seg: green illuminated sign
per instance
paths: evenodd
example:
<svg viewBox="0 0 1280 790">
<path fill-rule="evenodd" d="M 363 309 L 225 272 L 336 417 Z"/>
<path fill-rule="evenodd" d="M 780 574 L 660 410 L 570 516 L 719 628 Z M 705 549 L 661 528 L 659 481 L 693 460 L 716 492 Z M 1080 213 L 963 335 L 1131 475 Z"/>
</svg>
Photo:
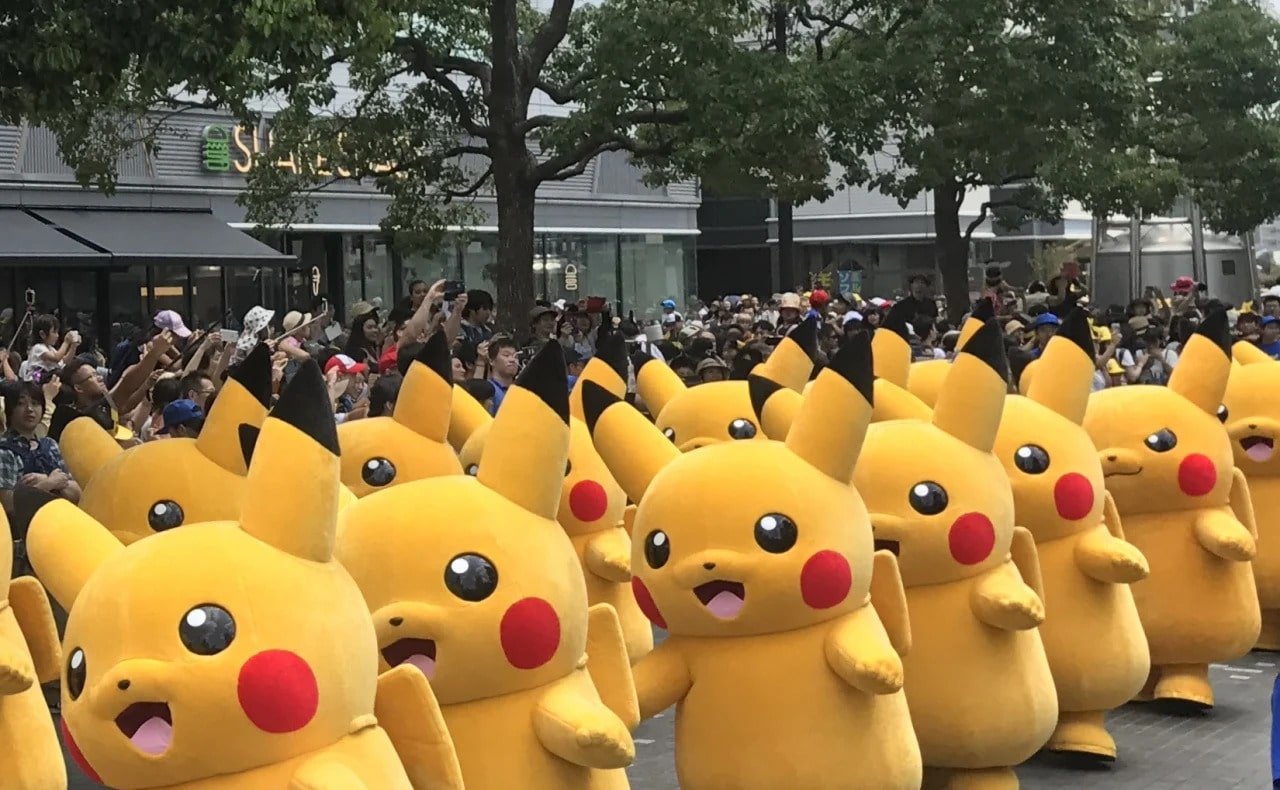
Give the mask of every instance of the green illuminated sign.
<svg viewBox="0 0 1280 790">
<path fill-rule="evenodd" d="M 202 165 L 205 172 L 222 173 L 230 172 L 231 167 L 231 153 L 230 149 L 231 137 L 230 131 L 225 127 L 217 125 L 209 125 L 204 128 L 202 136 Z"/>
</svg>

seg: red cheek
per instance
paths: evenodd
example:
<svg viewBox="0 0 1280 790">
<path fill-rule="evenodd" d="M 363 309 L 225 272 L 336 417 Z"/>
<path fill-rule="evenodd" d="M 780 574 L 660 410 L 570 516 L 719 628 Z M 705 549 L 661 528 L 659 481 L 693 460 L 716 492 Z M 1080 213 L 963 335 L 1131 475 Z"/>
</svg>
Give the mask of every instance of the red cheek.
<svg viewBox="0 0 1280 790">
<path fill-rule="evenodd" d="M 989 557 L 994 547 L 995 539 L 994 527 L 989 519 L 981 513 L 969 513 L 958 517 L 949 530 L 949 548 L 954 559 L 964 565 L 974 565 L 982 562 Z"/>
<path fill-rule="evenodd" d="M 68 728 L 64 718 L 60 722 L 60 726 L 66 748 L 73 760 L 85 775 L 95 782 L 102 784 L 102 780 L 99 776 L 84 758 Z"/>
<path fill-rule="evenodd" d="M 851 588 L 852 578 L 850 566 L 844 556 L 834 551 L 825 550 L 816 553 L 806 562 L 802 570 L 800 582 L 803 599 L 808 606 L 815 609 L 826 609 L 836 606 L 845 600 Z"/>
<path fill-rule="evenodd" d="M 637 577 L 633 576 L 631 581 L 634 597 L 643 614 L 655 625 L 665 630 L 668 626 L 653 600 L 651 595 L 645 584 Z"/>
<path fill-rule="evenodd" d="M 530 597 L 520 600 L 507 609 L 500 623 L 500 638 L 503 649 L 509 663 L 516 668 L 527 670 L 535 669 L 549 662 L 557 651 L 560 641 L 560 623 L 556 612 L 549 603 L 539 598 Z"/>
<path fill-rule="evenodd" d="M 1194 453 L 1184 458 L 1180 464 L 1178 471 L 1178 481 L 1180 489 L 1189 496 L 1202 496 L 1211 492 L 1217 483 L 1217 472 L 1212 460 L 1202 454 Z"/>
<path fill-rule="evenodd" d="M 268 650 L 253 656 L 240 668 L 237 690 L 240 706 L 253 724 L 262 731 L 275 734 L 295 732 L 305 727 L 314 717 L 318 708 L 319 692 L 315 675 L 304 659 L 292 652 L 281 650 Z"/>
<path fill-rule="evenodd" d="M 1077 520 L 1085 518 L 1092 510 L 1095 502 L 1094 491 L 1088 479 L 1079 473 L 1068 473 L 1059 478 L 1054 489 L 1054 498 L 1057 511 L 1060 517 L 1069 520 Z"/>
<path fill-rule="evenodd" d="M 608 507 L 608 495 L 602 485 L 592 480 L 584 480 L 575 484 L 570 491 L 569 498 L 570 509 L 575 519 L 582 522 L 595 522 L 604 516 Z"/>
</svg>

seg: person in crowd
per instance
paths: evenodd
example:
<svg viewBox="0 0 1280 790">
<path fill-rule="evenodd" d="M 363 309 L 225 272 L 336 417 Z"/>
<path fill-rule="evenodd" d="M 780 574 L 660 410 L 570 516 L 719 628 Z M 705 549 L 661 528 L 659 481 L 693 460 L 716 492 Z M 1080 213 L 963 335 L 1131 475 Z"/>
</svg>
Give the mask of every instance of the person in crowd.
<svg viewBox="0 0 1280 790">
<path fill-rule="evenodd" d="M 181 398 L 191 400 L 207 414 L 211 400 L 218 390 L 211 375 L 204 371 L 197 370 L 186 375 L 181 381 Z"/>
<path fill-rule="evenodd" d="M 570 348 L 564 351 L 568 377 L 569 391 L 572 391 L 579 377 L 584 369 L 589 358 L 583 355 L 574 349 Z"/>
<path fill-rule="evenodd" d="M 908 295 L 901 300 L 909 306 L 910 323 L 914 326 L 924 327 L 930 325 L 938 319 L 938 309 L 936 301 L 931 294 L 931 281 L 928 275 L 918 273 L 910 276 L 907 283 L 908 289 Z"/>
<path fill-rule="evenodd" d="M 60 336 L 60 323 L 54 315 L 44 314 L 33 318 L 32 331 L 36 342 L 31 346 L 26 362 L 20 370 L 20 377 L 26 380 L 40 383 L 48 379 L 49 375 L 67 360 L 76 355 L 81 339 L 79 334 L 73 330 L 64 336 Z"/>
<path fill-rule="evenodd" d="M 350 334 L 343 354 L 359 363 L 368 366 L 377 366 L 382 353 L 382 332 L 379 315 L 376 307 L 356 315 L 352 320 Z"/>
<path fill-rule="evenodd" d="M 1027 350 L 1034 358 L 1039 358 L 1048 342 L 1057 332 L 1061 324 L 1059 317 L 1055 313 L 1047 312 L 1036 317 L 1032 325 L 1033 337 Z"/>
<path fill-rule="evenodd" d="M 235 345 L 231 361 L 232 366 L 241 363 L 259 342 L 266 342 L 270 336 L 270 323 L 276 313 L 261 306 L 255 306 L 248 311 L 244 318 L 241 333 Z"/>
<path fill-rule="evenodd" d="M 80 499 L 80 488 L 67 469 L 56 440 L 38 435 L 46 405 L 45 393 L 40 385 L 29 381 L 21 381 L 8 386 L 4 389 L 3 406 L 7 429 L 0 438 L 0 502 L 8 513 L 13 513 L 13 491 L 20 486 L 29 486 L 75 502 Z"/>
<path fill-rule="evenodd" d="M 558 321 L 556 310 L 551 305 L 539 304 L 530 311 L 528 321 L 530 337 L 521 350 L 520 355 L 522 363 L 533 357 L 546 343 L 551 341 L 555 334 Z"/>
<path fill-rule="evenodd" d="M 311 338 L 311 331 L 314 327 L 311 314 L 295 311 L 287 312 L 282 321 L 284 334 L 277 345 L 277 349 L 285 353 L 291 362 L 295 361 L 300 362 L 310 359 L 310 354 L 303 346 Z"/>
<path fill-rule="evenodd" d="M 697 362 L 689 356 L 680 355 L 673 358 L 670 363 L 670 366 L 688 388 L 700 382 L 697 375 Z"/>
<path fill-rule="evenodd" d="M 205 422 L 205 413 L 194 401 L 187 399 L 179 399 L 171 402 L 164 407 L 162 414 L 163 425 L 157 433 L 160 437 L 197 439 Z"/>
<path fill-rule="evenodd" d="M 398 372 L 394 371 L 388 374 L 380 376 L 371 388 L 369 398 L 369 417 L 391 416 L 394 412 L 399 391 L 403 382 L 403 378 Z"/>
<path fill-rule="evenodd" d="M 488 354 L 490 373 L 489 380 L 494 388 L 490 413 L 496 415 L 509 388 L 515 381 L 520 365 L 517 346 L 508 336 L 495 336 L 489 341 Z"/>
<path fill-rule="evenodd" d="M 161 331 L 168 331 L 182 342 L 192 337 L 192 330 L 188 328 L 180 314 L 173 310 L 163 310 L 156 313 L 153 319 L 154 326 Z"/>
<path fill-rule="evenodd" d="M 660 304 L 661 311 L 664 319 L 669 316 L 675 316 L 679 321 L 683 321 L 683 317 L 677 310 L 677 306 L 675 301 L 671 299 L 665 299 Z"/>
<path fill-rule="evenodd" d="M 49 425 L 48 436 L 57 441 L 61 436 L 62 431 L 72 420 L 83 416 L 91 418 L 122 441 L 133 440 L 132 432 L 127 429 L 121 430 L 119 414 L 130 414 L 146 396 L 152 375 L 172 348 L 172 335 L 164 330 L 151 341 L 139 362 L 125 370 L 115 386 L 108 388 L 95 360 L 83 357 L 73 357 L 60 371 L 61 392 L 55 399 L 56 406 Z"/>
<path fill-rule="evenodd" d="M 474 289 L 467 292 L 467 300 L 465 306 L 461 311 L 462 319 L 462 335 L 469 342 L 477 347 L 482 343 L 487 341 L 495 334 L 492 322 L 495 305 L 494 298 L 488 291 Z"/>
<path fill-rule="evenodd" d="M 171 403 L 181 399 L 182 381 L 175 374 L 157 371 L 155 380 L 148 395 L 139 408 L 145 410 L 149 403 L 149 409 L 140 414 L 135 413 L 133 420 L 138 435 L 143 442 L 150 441 L 157 436 L 163 434 L 165 408 Z"/>
<path fill-rule="evenodd" d="M 1274 359 L 1280 359 L 1280 318 L 1269 314 L 1262 318 L 1260 337 L 1256 346 Z"/>
<path fill-rule="evenodd" d="M 699 362 L 696 369 L 696 373 L 699 383 L 708 383 L 727 380 L 730 374 L 730 368 L 725 362 L 712 356 Z"/>
</svg>

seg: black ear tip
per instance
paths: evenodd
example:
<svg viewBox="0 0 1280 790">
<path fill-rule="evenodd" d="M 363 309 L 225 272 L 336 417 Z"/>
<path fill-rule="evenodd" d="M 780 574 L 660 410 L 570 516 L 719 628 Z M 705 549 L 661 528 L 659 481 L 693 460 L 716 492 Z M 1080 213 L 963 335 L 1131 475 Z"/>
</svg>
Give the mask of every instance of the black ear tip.
<svg viewBox="0 0 1280 790">
<path fill-rule="evenodd" d="M 30 523 L 41 508 L 58 498 L 52 494 L 30 486 L 20 485 L 13 489 L 13 514 L 10 526 L 14 536 L 26 535 L 29 529 Z"/>
<path fill-rule="evenodd" d="M 817 352 L 819 320 L 814 316 L 809 316 L 796 328 L 787 337 L 797 344 L 811 360 L 815 358 Z"/>
<path fill-rule="evenodd" d="M 762 419 L 765 406 L 770 397 L 784 387 L 767 378 L 757 375 L 749 375 L 747 378 L 749 395 L 753 410 L 758 419 Z"/>
<path fill-rule="evenodd" d="M 1232 354 L 1229 321 L 1226 310 L 1216 310 L 1208 315 L 1197 329 L 1196 334 L 1202 335 L 1216 344 L 1230 358 Z"/>
<path fill-rule="evenodd" d="M 593 432 L 599 419 L 608 408 L 622 401 L 605 388 L 590 380 L 583 380 L 580 385 L 583 389 L 583 409 L 585 419 L 589 432 Z"/>
<path fill-rule="evenodd" d="M 847 340 L 831 360 L 828 368 L 839 375 L 855 387 L 868 403 L 874 403 L 874 367 L 873 354 L 870 336 L 865 333 L 856 333 Z"/>
<path fill-rule="evenodd" d="M 335 420 L 325 379 L 316 363 L 308 359 L 303 364 L 290 382 L 283 390 L 270 416 L 291 425 L 306 434 L 335 455 L 340 454 Z"/>
<path fill-rule="evenodd" d="M 270 401 L 272 390 L 272 376 L 271 349 L 264 343 L 257 343 L 241 363 L 228 371 L 228 377 L 236 381 L 266 408 L 270 408 Z M 217 407 L 216 400 L 213 408 Z"/>
<path fill-rule="evenodd" d="M 654 357 L 642 351 L 637 351 L 630 355 L 631 362 L 635 369 L 635 373 L 638 375 L 641 369 L 647 364 L 654 361 Z"/>
<path fill-rule="evenodd" d="M 628 362 L 625 339 L 620 332 L 612 332 L 605 337 L 598 347 L 598 356 L 613 369 L 616 374 L 624 381 L 628 378 Z"/>
<path fill-rule="evenodd" d="M 437 331 L 429 337 L 415 357 L 415 362 L 424 364 L 439 376 L 447 383 L 452 383 L 452 360 L 448 340 L 444 331 Z"/>
<path fill-rule="evenodd" d="M 1084 310 L 1077 308 L 1069 312 L 1063 321 L 1057 334 L 1070 340 L 1086 354 L 1091 361 L 1096 358 L 1092 332 L 1089 322 L 1088 314 Z"/>
<path fill-rule="evenodd" d="M 568 425 L 569 419 L 568 376 L 563 350 L 559 343 L 553 340 L 546 343 L 521 372 L 515 381 L 515 385 L 532 392 L 550 408 Z"/>
<path fill-rule="evenodd" d="M 976 357 L 985 363 L 1005 381 L 1009 380 L 1009 366 L 1004 344 L 1003 334 L 998 324 L 993 320 L 988 320 L 971 338 L 964 346 L 961 352 Z"/>
<path fill-rule="evenodd" d="M 986 322 L 993 319 L 995 316 L 994 304 L 991 299 L 983 298 L 977 301 L 974 305 L 971 314 L 971 318 L 979 321 Z"/>
<path fill-rule="evenodd" d="M 905 340 L 909 340 L 910 334 L 908 327 L 911 307 L 907 303 L 899 301 L 892 306 L 882 321 L 881 328 L 891 331 Z"/>
</svg>

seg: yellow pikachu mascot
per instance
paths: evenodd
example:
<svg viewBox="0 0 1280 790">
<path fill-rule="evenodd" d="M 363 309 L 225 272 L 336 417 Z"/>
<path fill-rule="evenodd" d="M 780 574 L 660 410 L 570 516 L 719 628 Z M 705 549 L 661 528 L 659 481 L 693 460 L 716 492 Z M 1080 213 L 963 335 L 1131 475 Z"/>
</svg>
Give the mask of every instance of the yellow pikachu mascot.
<svg viewBox="0 0 1280 790">
<path fill-rule="evenodd" d="M 436 332 L 427 341 L 405 375 L 392 415 L 346 422 L 337 428 L 342 449 L 342 481 L 359 498 L 392 486 L 429 477 L 463 473 L 456 454 L 448 443 L 451 405 L 453 400 L 452 361 L 445 332 Z"/>
<path fill-rule="evenodd" d="M 1000 329 L 993 320 L 978 330 L 953 361 L 930 422 L 903 420 L 872 424 L 854 476 L 855 486 L 866 500 L 878 546 L 898 555 L 912 627 L 912 649 L 905 659 L 905 688 L 926 768 L 926 786 L 958 788 L 1017 788 L 1017 779 L 1011 767 L 1031 757 L 1049 739 L 1058 717 L 1057 697 L 1038 626 L 1045 618 L 1035 543 L 1029 532 L 1014 525 L 1014 497 L 1000 462 L 992 453 L 1007 388 L 1008 368 Z"/>
<path fill-rule="evenodd" d="M 57 737 L 40 684 L 58 679 L 61 669 L 61 655 L 54 618 L 43 587 L 33 577 L 25 576 L 9 582 L 12 572 L 13 549 L 8 519 L 0 512 L 5 537 L 0 542 L 0 583 L 7 583 L 6 595 L 0 596 L 0 778 L 5 790 L 61 790 L 67 787 L 67 774 Z"/>
<path fill-rule="evenodd" d="M 936 405 L 950 369 L 951 360 L 926 360 L 911 364 L 907 385 L 908 390 L 931 409 Z M 971 313 L 961 325 L 957 348 L 961 348 L 972 336 L 988 322 L 994 318 L 994 305 L 990 299 L 982 299 L 975 303 Z"/>
<path fill-rule="evenodd" d="M 785 440 L 718 444 L 681 455 L 642 415 L 589 381 L 584 392 L 587 421 L 609 465 L 639 505 L 634 527 L 635 595 L 652 621 L 671 635 L 634 668 L 642 717 L 650 717 L 676 703 L 676 764 L 680 785 L 687 790 L 813 788 L 918 788 L 922 777 L 921 761 L 902 688 L 903 668 L 900 656 L 912 642 L 894 557 L 886 553 L 874 556 L 870 526 L 861 498 L 849 482 L 871 416 L 872 376 L 869 340 L 855 337 L 820 374 Z"/>
<path fill-rule="evenodd" d="M 291 382 L 263 427 L 247 478 L 239 521 L 203 523 L 169 531 L 126 547 L 64 499 L 46 502 L 32 517 L 28 542 L 30 557 L 42 581 L 71 613 L 64 638 L 63 725 L 68 751 L 91 778 L 114 788 L 170 788 L 231 790 L 273 788 L 400 790 L 411 787 L 405 767 L 374 713 L 416 733 L 420 752 L 434 745 L 439 767 L 424 773 L 441 787 L 461 788 L 444 725 L 423 678 L 407 669 L 386 675 L 386 705 L 377 672 L 376 632 L 355 582 L 333 557 L 340 484 L 336 429 L 323 377 L 314 363 L 306 363 Z"/>
<path fill-rule="evenodd" d="M 1253 570 L 1260 603 L 1262 627 L 1256 648 L 1271 651 L 1280 650 L 1280 520 L 1274 514 L 1280 513 L 1280 454 L 1275 452 L 1280 436 L 1280 402 L 1276 402 L 1275 394 L 1280 388 L 1280 364 L 1249 342 L 1241 341 L 1233 345 L 1233 356 L 1237 364 L 1232 367 L 1220 417 L 1225 423 L 1232 445 L 1236 467 L 1243 472 L 1247 480 L 1259 533 L 1258 555 L 1253 559 Z"/>
<path fill-rule="evenodd" d="M 909 380 L 913 367 L 907 320 L 910 308 L 903 303 L 899 303 L 890 309 L 881 326 L 876 329 L 872 337 L 876 378 L 875 387 L 875 411 L 872 417 L 873 423 L 896 419 L 914 419 L 926 421 L 932 419 L 931 406 L 926 404 L 908 390 Z M 949 368 L 949 361 L 938 360 L 944 366 L 939 368 L 944 374 Z"/>
<path fill-rule="evenodd" d="M 570 447 L 557 518 L 570 537 L 583 569 L 589 604 L 607 604 L 615 610 L 621 624 L 629 658 L 634 663 L 653 649 L 653 634 L 649 622 L 640 609 L 631 591 L 631 539 L 623 518 L 627 508 L 627 497 L 608 469 L 595 448 L 583 419 L 582 386 L 585 381 L 593 381 L 620 398 L 626 395 L 628 364 L 625 341 L 621 333 L 614 332 L 603 337 L 597 354 L 586 365 L 570 398 Z M 474 432 L 459 456 L 468 474 L 476 474 L 490 429 L 485 425 Z"/>
<path fill-rule="evenodd" d="M 112 436 L 89 418 L 76 419 L 65 428 L 61 443 L 71 474 L 82 486 L 81 508 L 126 545 L 184 524 L 237 518 L 240 510 L 247 464 L 242 434 L 259 428 L 266 418 L 272 387 L 270 350 L 261 343 L 229 375 L 213 405 L 198 439 L 170 438 L 123 450 Z"/>
<path fill-rule="evenodd" d="M 1180 701 L 1196 707 L 1211 707 L 1215 699 L 1208 678 L 1208 663 L 1242 657 L 1257 643 L 1261 617 L 1251 564 L 1256 552 L 1256 530 L 1245 477 L 1233 464 L 1232 445 L 1219 417 L 1231 365 L 1226 313 L 1220 311 L 1208 317 L 1188 341 L 1166 387 L 1143 385 L 1109 388 L 1091 395 L 1084 424 L 1101 456 L 1108 491 L 1115 498 L 1127 538 L 1144 553 L 1150 565 L 1150 576 L 1132 588 L 1150 648 L 1152 671 L 1142 697 Z M 1032 383 L 1046 372 L 1038 369 Z"/>
<path fill-rule="evenodd" d="M 1081 426 L 1090 395 L 1095 356 L 1087 314 L 1078 308 L 1069 314 L 1041 356 L 1039 373 L 1025 396 L 1013 395 L 1006 399 L 994 449 L 1011 481 L 1018 522 L 1030 530 L 1036 541 L 1045 592 L 1046 618 L 1040 629 L 1059 698 L 1059 722 L 1047 748 L 1112 761 L 1117 749 L 1104 724 L 1104 713 L 1131 700 L 1143 687 L 1150 669 L 1150 655 L 1130 586 L 1148 575 L 1147 559 L 1126 540 L 1113 499 L 1106 491 L 1101 463 L 1090 437 Z"/>
<path fill-rule="evenodd" d="M 590 609 L 576 551 L 556 520 L 570 441 L 567 375 L 560 344 L 550 342 L 526 367 L 508 393 L 494 421 L 476 474 L 439 477 L 406 484 L 362 500 L 347 511 L 337 555 L 359 584 L 375 622 L 382 668 L 409 668 L 428 676 L 454 741 L 468 790 L 626 788 L 625 768 L 635 757 L 629 729 L 639 720 L 629 666 L 616 614 L 605 604 Z"/>
<path fill-rule="evenodd" d="M 632 355 L 638 395 L 653 416 L 658 429 L 683 452 L 711 444 L 739 440 L 763 440 L 767 437 L 755 420 L 747 382 L 738 380 L 707 383 L 688 388 L 670 367 L 643 353 Z M 810 318 L 780 342 L 769 359 L 752 372 L 798 392 L 803 389 L 812 370 L 818 328 L 816 319 Z"/>
</svg>

